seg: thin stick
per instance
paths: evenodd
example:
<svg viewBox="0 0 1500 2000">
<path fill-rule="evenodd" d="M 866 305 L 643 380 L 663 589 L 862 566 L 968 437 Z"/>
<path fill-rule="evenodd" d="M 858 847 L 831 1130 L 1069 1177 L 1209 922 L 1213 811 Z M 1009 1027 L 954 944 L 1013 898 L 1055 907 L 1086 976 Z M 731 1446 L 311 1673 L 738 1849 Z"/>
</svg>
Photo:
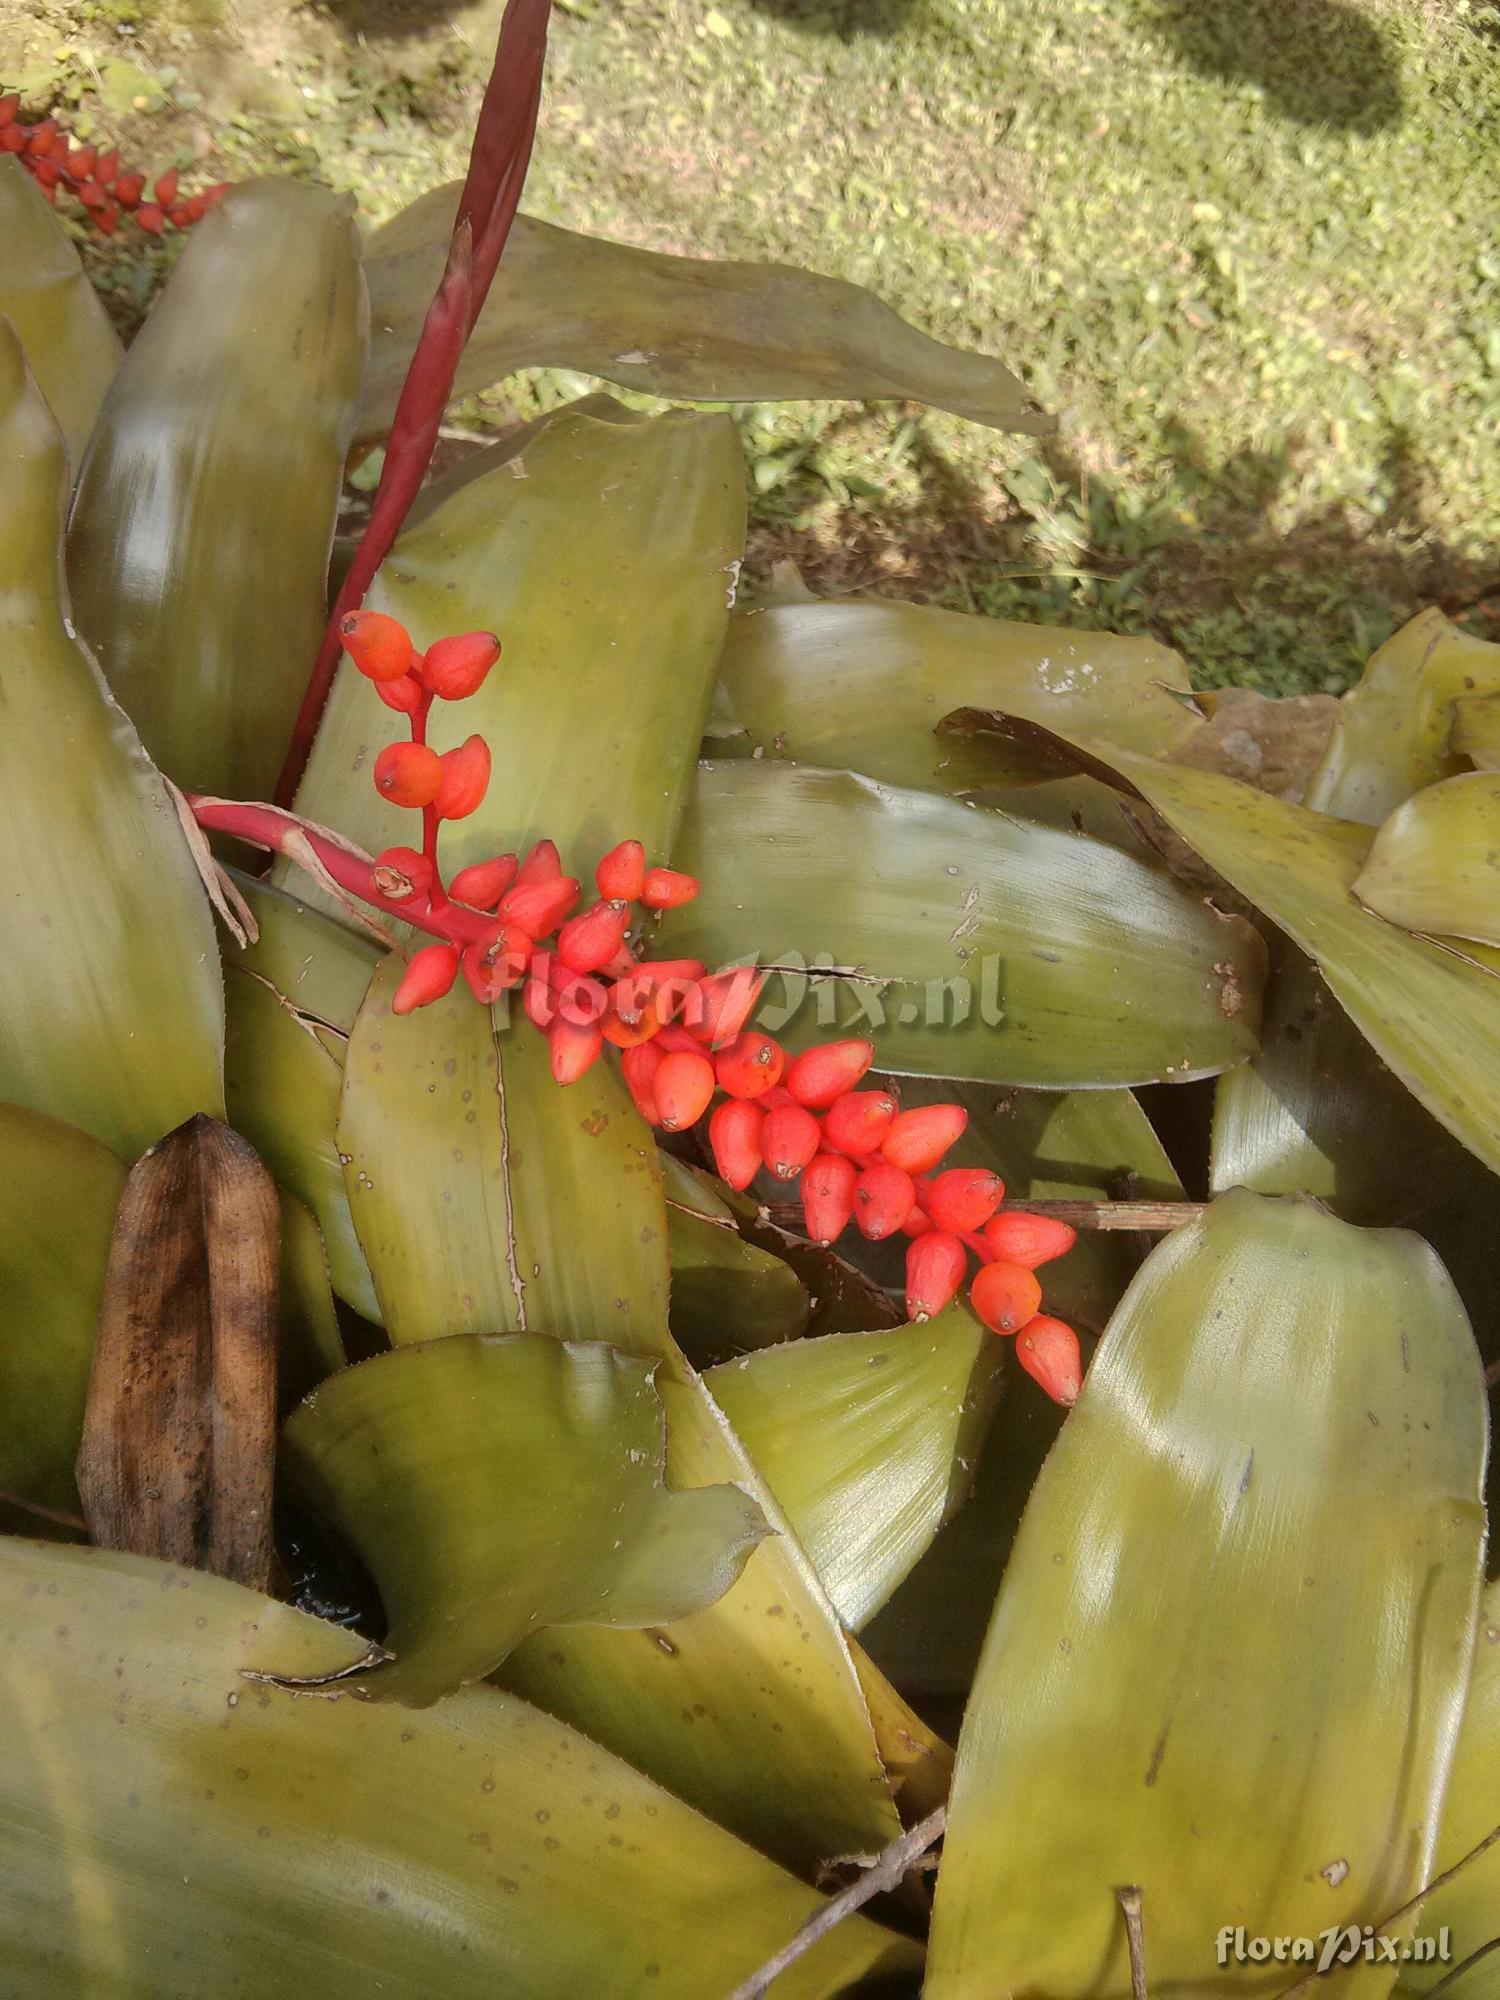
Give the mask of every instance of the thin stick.
<svg viewBox="0 0 1500 2000">
<path fill-rule="evenodd" d="M 1116 1892 L 1125 1924 L 1130 1965 L 1132 2000 L 1148 2000 L 1145 1964 L 1145 1955 L 1141 1888 L 1135 1885 L 1119 1887 Z"/>
<path fill-rule="evenodd" d="M 1195 1221 L 1206 1212 L 1207 1204 L 1190 1202 L 1113 1201 L 1024 1199 L 1005 1199 L 1000 1205 L 1000 1212 L 1021 1212 L 1062 1220 L 1081 1232 L 1112 1231 L 1132 1231 L 1162 1234 Z M 766 1204 L 766 1216 L 780 1226 L 799 1226 L 802 1211 L 797 1204 Z"/>
<path fill-rule="evenodd" d="M 786 1945 L 729 1995 L 726 2000 L 761 2000 L 774 1980 L 838 1925 L 875 1896 L 898 1885 L 910 1867 L 942 1837 L 946 1824 L 946 1807 L 940 1807 L 881 1851 L 864 1876 L 831 1898 L 809 1917 Z"/>
<path fill-rule="evenodd" d="M 27 1514 L 54 1524 L 87 1533 L 89 1524 L 80 1516 L 31 1501 L 10 1492 L 0 1492 L 0 1506 L 8 1506 Z"/>
<path fill-rule="evenodd" d="M 1439 2000 L 1440 1994 L 1452 1989 L 1464 1974 L 1491 1954 L 1500 1949 L 1500 1937 L 1495 1937 L 1470 1954 L 1443 1976 L 1439 1982 L 1428 1990 L 1427 2000 Z"/>
</svg>

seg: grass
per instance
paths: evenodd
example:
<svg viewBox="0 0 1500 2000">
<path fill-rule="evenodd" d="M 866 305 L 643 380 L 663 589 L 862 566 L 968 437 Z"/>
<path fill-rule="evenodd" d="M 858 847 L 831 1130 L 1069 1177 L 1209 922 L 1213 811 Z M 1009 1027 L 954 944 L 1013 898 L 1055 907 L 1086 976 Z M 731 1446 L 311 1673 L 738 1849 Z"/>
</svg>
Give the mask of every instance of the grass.
<svg viewBox="0 0 1500 2000">
<path fill-rule="evenodd" d="M 669 250 L 800 262 L 869 285 L 940 337 L 1000 352 L 1065 420 L 1057 444 L 1041 449 L 922 412 L 804 406 L 743 412 L 753 498 L 752 577 L 791 559 L 819 591 L 886 590 L 989 614 L 1155 632 L 1184 651 L 1198 680 L 1292 692 L 1343 687 L 1395 624 L 1434 599 L 1488 635 L 1500 635 L 1500 246 L 1493 231 L 1500 150 L 1500 8 L 1457 0 L 711 0 L 559 0 L 547 110 L 527 206 L 548 217 Z M 490 17 L 407 0 L 331 0 L 322 14 L 264 1 L 188 26 L 157 4 L 47 2 L 72 39 L 58 85 L 93 104 L 100 47 L 127 45 L 162 101 L 140 118 L 185 147 L 200 124 L 230 161 L 317 170 L 382 214 L 458 166 Z M 498 422 L 576 387 L 549 380 L 507 385 L 468 416 Z M 115 251 L 94 258 L 127 315 L 145 290 L 138 260 Z"/>
</svg>

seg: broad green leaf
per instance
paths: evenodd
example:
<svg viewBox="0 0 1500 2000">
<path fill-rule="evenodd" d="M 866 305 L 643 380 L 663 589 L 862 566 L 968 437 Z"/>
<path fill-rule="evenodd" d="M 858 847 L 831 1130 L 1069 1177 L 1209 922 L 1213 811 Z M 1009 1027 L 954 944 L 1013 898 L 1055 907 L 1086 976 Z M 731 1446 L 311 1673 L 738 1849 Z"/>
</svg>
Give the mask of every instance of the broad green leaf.
<svg viewBox="0 0 1500 2000">
<path fill-rule="evenodd" d="M 457 484 L 399 539 L 367 602 L 402 619 L 421 646 L 446 633 L 485 628 L 501 635 L 505 654 L 478 694 L 461 704 L 437 704 L 428 735 L 440 751 L 478 731 L 492 747 L 494 775 L 483 807 L 443 832 L 443 862 L 451 866 L 549 836 L 558 842 L 570 872 L 586 879 L 600 855 L 624 837 L 637 837 L 660 859 L 675 834 L 706 714 L 743 544 L 743 482 L 736 435 L 728 418 L 678 411 L 647 419 L 595 398 L 587 410 L 563 410 L 482 475 Z M 392 713 L 345 661 L 298 798 L 299 809 L 375 851 L 411 836 L 415 822 L 378 796 L 370 777 L 371 758 L 394 734 Z"/>
<path fill-rule="evenodd" d="M 0 845 L 6 859 L 0 903 L 0 1096 L 78 1127 L 130 1159 L 194 1112 L 221 1110 L 222 999 L 210 908 L 171 799 L 69 625 L 57 546 L 67 488 L 63 444 L 12 330 L 0 323 L 0 459 L 7 473 L 0 509 Z"/>
<path fill-rule="evenodd" d="M 0 316 L 8 318 L 24 349 L 30 367 L 64 437 L 72 466 L 76 471 L 102 400 L 121 362 L 121 348 L 98 295 L 84 272 L 76 249 L 34 181 L 15 158 L 0 158 L 0 240 L 4 245 L 3 273 L 0 277 Z"/>
<path fill-rule="evenodd" d="M 280 1253 L 280 1317 L 278 1371 L 278 1406 L 284 1414 L 322 1381 L 348 1364 L 336 1313 L 325 1246 L 313 1214 L 296 1196 L 280 1191 L 281 1224 Z"/>
<path fill-rule="evenodd" d="M 1452 710 L 1452 724 L 1448 747 L 1453 756 L 1467 757 L 1479 769 L 1492 771 L 1500 768 L 1500 692 L 1481 695 L 1464 695 L 1455 700 Z"/>
<path fill-rule="evenodd" d="M 203 219 L 112 385 L 90 442 L 69 533 L 68 566 L 78 627 L 157 762 L 184 787 L 236 798 L 268 797 L 275 781 L 325 623 L 327 563 L 364 354 L 366 311 L 351 199 L 310 184 L 266 179 L 243 184 Z"/>
<path fill-rule="evenodd" d="M 1493 1170 L 1500 1171 L 1500 961 L 1478 946 L 1462 952 L 1410 935 L 1364 910 L 1351 892 L 1372 845 L 1370 830 L 1297 807 L 1220 776 L 1105 751 L 1121 771 L 1199 854 L 1315 960 L 1330 990 L 1390 1069 L 1453 1134 Z"/>
<path fill-rule="evenodd" d="M 532 1631 L 575 1624 L 639 1627 L 670 1624 L 712 1604 L 732 1585 L 767 1526 L 753 1500 L 731 1484 L 673 1493 L 666 1489 L 664 1414 L 648 1366 L 604 1345 L 535 1338 L 472 1336 L 434 1341 L 379 1356 L 328 1381 L 286 1422 L 280 1463 L 297 1497 L 357 1550 L 380 1590 L 390 1626 L 384 1644 L 391 1657 L 362 1683 L 370 1693 L 421 1707 L 490 1672 Z"/>
<path fill-rule="evenodd" d="M 1401 804 L 1380 827 L 1353 891 L 1366 908 L 1406 930 L 1444 934 L 1500 947 L 1500 773 L 1476 771 L 1430 785 Z"/>
<path fill-rule="evenodd" d="M 714 742 L 715 755 L 776 758 L 828 768 L 847 767 L 889 784 L 953 793 L 1031 775 L 1035 759 L 1022 748 L 934 735 L 942 719 L 957 709 L 1004 710 L 1063 733 L 1080 729 L 1150 755 L 1184 742 L 1202 720 L 1190 702 L 1187 671 L 1178 655 L 1145 639 L 1027 625 L 896 603 L 847 602 L 782 606 L 733 618 L 721 668 L 721 685 L 740 734 Z"/>
<path fill-rule="evenodd" d="M 49 1507 L 75 1512 L 78 1504 L 74 1473 L 113 1225 L 127 1173 L 118 1158 L 97 1140 L 27 1109 L 0 1104 L 0 1328 L 0 1492 Z"/>
<path fill-rule="evenodd" d="M 519 215 L 494 285 L 460 365 L 455 393 L 470 394 L 524 367 L 560 366 L 668 398 L 716 402 L 816 399 L 918 400 L 999 429 L 1043 435 L 1055 428 L 1008 369 L 990 357 L 950 348 L 911 327 L 875 296 L 850 283 L 782 266 L 715 262 L 664 255 L 579 234 Z M 457 204 L 457 183 L 432 190 L 374 234 L 367 251 L 374 330 L 370 371 L 360 418 L 361 436 L 375 437 L 387 430 L 426 309 L 442 272 Z"/>
<path fill-rule="evenodd" d="M 807 1330 L 812 1306 L 808 1291 L 788 1262 L 741 1236 L 736 1211 L 715 1193 L 709 1178 L 662 1153 L 670 1229 L 671 1272 L 670 1323 L 673 1336 L 695 1365 L 705 1366 L 743 1352 L 798 1338 Z"/>
<path fill-rule="evenodd" d="M 855 1631 L 867 1623 L 929 1548 L 938 1530 L 967 1497 L 974 1463 L 993 1413 L 1003 1364 L 1000 1344 L 963 1306 L 955 1305 L 928 1323 L 791 1342 L 710 1370 L 705 1381 L 782 1508 L 843 1622 Z"/>
<path fill-rule="evenodd" d="M 1332 738 L 1303 798 L 1307 808 L 1377 827 L 1410 795 L 1463 768 L 1450 741 L 1453 702 L 1460 697 L 1500 692 L 1500 646 L 1471 637 L 1434 608 L 1412 619 L 1372 656 L 1358 685 L 1343 697 Z"/>
<path fill-rule="evenodd" d="M 1384 1918 L 1424 1882 L 1467 1674 L 1481 1572 L 1486 1425 L 1483 1381 L 1463 1310 L 1433 1252 L 1414 1235 L 1356 1230 L 1308 1201 L 1234 1193 L 1158 1246 L 1125 1297 L 1036 1486 L 1002 1587 L 964 1727 L 933 1928 L 927 2000 L 985 2000 L 1000 1991 L 1119 2000 L 1131 1990 L 1116 1886 L 1140 1885 L 1154 1991 L 1216 1992 L 1219 1925 L 1292 1936 Z M 1385 1994 L 1394 1976 L 1374 1966 L 1339 1991 Z M 1270 1995 L 1288 1982 L 1277 1974 L 1242 1982 Z"/>
<path fill-rule="evenodd" d="M 768 982 L 759 1022 L 799 1045 L 837 1031 L 869 1036 L 885 1070 L 1057 1088 L 1189 1080 L 1245 1061 L 1254 1051 L 1263 950 L 1248 924 L 1221 916 L 1152 867 L 1103 844 L 920 792 L 897 789 L 849 773 L 749 762 L 703 764 L 673 862 L 702 881 L 698 900 L 671 913 L 658 936 L 660 950 L 717 964 L 751 958 L 792 971 Z"/>
<path fill-rule="evenodd" d="M 377 945 L 269 885 L 236 879 L 258 925 L 258 940 L 245 948 L 227 944 L 224 949 L 226 1017 L 225 1082 L 230 1121 L 253 1142 L 277 1180 L 311 1211 L 324 1238 L 334 1290 L 364 1317 L 379 1320 L 379 1307 L 352 1221 L 336 1135 L 345 1043 L 380 952 Z"/>
<path fill-rule="evenodd" d="M 244 1679 L 247 1669 L 330 1675 L 359 1661 L 361 1640 L 221 1579 L 140 1559 L 0 1542 L 0 1629 L 10 1726 L 0 1786 L 0 1860 L 9 1892 L 3 1960 L 7 2000 L 56 2000 L 64 1992 L 111 2000 L 192 2000 L 236 1988 L 261 2000 L 435 2000 L 641 2000 L 704 2000 L 744 1980 L 821 1905 L 819 1896 L 579 1735 L 493 1688 L 471 1688 L 422 1713 L 350 1699 L 314 1699 Z M 838 1927 L 776 1987 L 774 2000 L 842 2000 L 864 1973 L 914 1973 L 920 1949 L 858 1916 Z"/>
<path fill-rule="evenodd" d="M 1500 1584 L 1491 1584 L 1483 1599 L 1471 1677 L 1443 1806 L 1431 1873 L 1434 1878 L 1456 1867 L 1500 1825 Z M 1460 1962 L 1500 1934 L 1500 1846 L 1492 1846 L 1425 1901 L 1416 1936 L 1434 1953 L 1442 1931 L 1448 1931 L 1451 1961 Z M 1396 1991 L 1401 1995 L 1425 1993 L 1456 1968 L 1433 1957 L 1404 1964 Z M 1498 1956 L 1493 1952 L 1447 1991 L 1453 2000 L 1484 2000 L 1494 1992 Z"/>
</svg>

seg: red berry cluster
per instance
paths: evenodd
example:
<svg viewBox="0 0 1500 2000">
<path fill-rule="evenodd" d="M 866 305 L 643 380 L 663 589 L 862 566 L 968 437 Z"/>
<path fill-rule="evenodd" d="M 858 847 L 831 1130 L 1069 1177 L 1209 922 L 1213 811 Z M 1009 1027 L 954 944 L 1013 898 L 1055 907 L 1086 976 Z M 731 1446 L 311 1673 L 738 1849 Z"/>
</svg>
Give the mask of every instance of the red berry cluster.
<svg viewBox="0 0 1500 2000">
<path fill-rule="evenodd" d="M 425 740 L 431 704 L 475 694 L 500 656 L 500 640 L 485 631 L 443 638 L 421 654 L 397 619 L 361 609 L 341 622 L 346 651 L 386 704 L 409 718 L 410 740 L 388 744 L 375 759 L 374 781 L 383 798 L 423 813 L 423 848 L 387 848 L 372 863 L 371 887 L 438 940 L 415 951 L 391 1004 L 402 1015 L 446 996 L 461 973 L 482 1004 L 520 986 L 525 1015 L 547 1038 L 553 1077 L 566 1086 L 584 1075 L 609 1043 L 620 1049 L 623 1076 L 637 1109 L 652 1127 L 679 1132 L 707 1119 L 707 1140 L 719 1173 L 734 1190 L 744 1191 L 763 1169 L 780 1182 L 799 1180 L 808 1236 L 828 1247 L 853 1220 L 868 1241 L 906 1234 L 906 1302 L 912 1319 L 925 1320 L 950 1305 L 966 1280 L 970 1253 L 980 1263 L 968 1299 L 985 1326 L 1016 1339 L 1020 1363 L 1057 1402 L 1071 1405 L 1080 1389 L 1081 1359 L 1077 1337 L 1065 1323 L 1044 1313 L 1036 1268 L 1070 1249 L 1076 1233 L 1065 1223 L 1020 1211 L 1000 1213 L 1004 1183 L 987 1169 L 938 1168 L 968 1122 L 961 1105 L 935 1104 L 902 1111 L 889 1090 L 857 1088 L 876 1056 L 869 1041 L 846 1040 L 811 1048 L 789 1061 L 780 1043 L 746 1026 L 761 997 L 763 976 L 753 965 L 710 974 L 700 961 L 645 958 L 636 909 L 648 914 L 685 904 L 699 892 L 694 877 L 648 864 L 643 843 L 626 839 L 604 856 L 594 873 L 599 899 L 580 911 L 581 887 L 549 840 L 466 866 L 445 883 L 436 851 L 440 824 L 472 814 L 487 793 L 491 752 L 478 734 L 440 756 Z"/>
<path fill-rule="evenodd" d="M 180 196 L 178 171 L 174 168 L 159 176 L 149 191 L 144 173 L 122 171 L 118 150 L 101 150 L 93 145 L 74 146 L 55 116 L 31 124 L 21 120 L 19 94 L 0 95 L 0 153 L 16 154 L 48 200 L 55 202 L 59 189 L 71 195 L 82 205 L 94 227 L 107 236 L 114 233 L 123 215 L 130 215 L 147 234 L 161 235 L 168 227 L 185 228 L 197 221 L 230 190 L 227 182 L 185 197 Z"/>
</svg>

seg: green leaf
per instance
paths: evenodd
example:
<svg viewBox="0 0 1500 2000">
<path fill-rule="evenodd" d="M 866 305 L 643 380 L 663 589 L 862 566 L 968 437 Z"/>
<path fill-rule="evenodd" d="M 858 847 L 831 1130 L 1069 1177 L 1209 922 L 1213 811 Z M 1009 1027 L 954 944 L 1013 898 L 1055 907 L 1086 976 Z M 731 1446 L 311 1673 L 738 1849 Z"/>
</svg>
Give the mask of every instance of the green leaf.
<svg viewBox="0 0 1500 2000">
<path fill-rule="evenodd" d="M 845 1625 L 856 1631 L 866 1624 L 926 1552 L 940 1528 L 967 1496 L 973 1465 L 994 1411 L 1003 1361 L 1000 1345 L 965 1308 L 956 1305 L 926 1324 L 794 1341 L 708 1371 L 707 1384 L 778 1501 Z"/>
<path fill-rule="evenodd" d="M 1500 773 L 1480 771 L 1458 776 L 1427 787 L 1401 804 L 1379 828 L 1367 860 L 1354 885 L 1354 893 L 1369 911 L 1406 930 L 1444 934 L 1500 947 Z"/>
<path fill-rule="evenodd" d="M 1049 1087 L 1099 1087 L 1209 1075 L 1253 1055 L 1263 952 L 1248 925 L 1221 916 L 1152 868 L 1100 843 L 843 772 L 732 762 L 703 765 L 673 862 L 701 879 L 700 899 L 670 914 L 658 938 L 659 950 L 716 964 L 753 957 L 794 971 L 769 980 L 759 1022 L 799 1046 L 835 1031 L 868 1035 L 885 1070 Z"/>
<path fill-rule="evenodd" d="M 886 783 L 953 793 L 1035 773 L 1036 757 L 1022 746 L 941 738 L 933 733 L 945 716 L 958 709 L 1005 710 L 1067 735 L 1071 727 L 1149 754 L 1164 752 L 1193 734 L 1201 719 L 1190 702 L 1187 670 L 1179 656 L 1149 640 L 1020 624 L 893 602 L 786 605 L 733 618 L 721 668 L 721 685 L 739 734 L 714 742 L 715 755 L 778 758 L 830 768 L 849 768 Z"/>
<path fill-rule="evenodd" d="M 10 1892 L 5 1958 L 9 2000 L 56 2000 L 61 1990 L 126 2000 L 191 2000 L 238 1985 L 261 2000 L 367 2000 L 556 2000 L 563 1994 L 598 2000 L 696 2000 L 730 1991 L 822 1906 L 818 1895 L 562 1724 L 490 1688 L 471 1688 L 422 1713 L 348 1699 L 312 1699 L 243 1678 L 247 1669 L 329 1675 L 358 1661 L 363 1644 L 349 1634 L 218 1578 L 135 1558 L 6 1542 L 0 1544 L 0 1612 L 11 1723 L 0 1787 L 0 1860 Z M 841 1924 L 782 1982 L 787 2000 L 841 2000 L 864 1973 L 913 1974 L 921 1951 L 859 1916 Z"/>
<path fill-rule="evenodd" d="M 154 757 L 178 784 L 238 799 L 270 796 L 325 623 L 327 564 L 364 352 L 364 295 L 350 198 L 310 185 L 267 179 L 242 185 L 201 222 L 109 392 L 83 466 L 67 551 L 77 624 Z"/>
<path fill-rule="evenodd" d="M 1294 1936 L 1383 1917 L 1421 1885 L 1464 1693 L 1482 1567 L 1485 1387 L 1463 1311 L 1434 1253 L 1407 1233 L 1358 1231 L 1308 1202 L 1234 1193 L 1158 1246 L 1125 1297 L 1032 1495 L 993 1619 L 962 1735 L 925 1990 L 930 2000 L 1026 1991 L 1062 2000 L 1130 1991 L 1116 1886 L 1141 1886 L 1154 1990 L 1216 1989 L 1215 1936 L 1223 1921 Z"/>
<path fill-rule="evenodd" d="M 167 791 L 68 625 L 57 549 L 67 482 L 62 442 L 12 330 L 0 324 L 0 460 L 7 474 L 0 510 L 0 658 L 4 664 L 4 727 L 0 731 L 0 845 L 6 857 L 3 952 L 0 962 L 0 1096 L 79 1127 L 129 1159 L 197 1110 L 221 1110 L 222 1000 L 209 904 Z"/>
<path fill-rule="evenodd" d="M 71 1513 L 79 1506 L 74 1474 L 114 1220 L 127 1170 L 107 1147 L 74 1129 L 13 1105 L 0 1105 L 0 1321 L 4 1329 L 0 1344 L 0 1492 Z"/>
<path fill-rule="evenodd" d="M 485 628 L 501 634 L 505 655 L 478 694 L 461 704 L 437 704 L 429 740 L 442 751 L 478 731 L 493 749 L 493 776 L 485 803 L 471 817 L 444 828 L 443 865 L 452 867 L 548 836 L 559 842 L 569 872 L 586 878 L 598 857 L 624 837 L 640 838 L 655 859 L 664 855 L 678 824 L 707 710 L 743 539 L 743 483 L 735 431 L 727 418 L 677 412 L 647 419 L 596 398 L 587 410 L 565 410 L 546 420 L 481 476 L 459 483 L 400 538 L 367 601 L 404 621 L 420 646 L 446 633 Z M 298 798 L 299 810 L 375 851 L 410 836 L 413 823 L 376 793 L 369 773 L 373 755 L 392 735 L 392 718 L 369 682 L 344 662 Z"/>
<path fill-rule="evenodd" d="M 744 1352 L 799 1338 L 807 1330 L 812 1306 L 807 1290 L 788 1262 L 741 1236 L 736 1212 L 715 1194 L 707 1178 L 666 1154 L 661 1154 L 670 1222 L 671 1279 L 670 1324 L 673 1336 L 696 1366 L 706 1366 Z"/>
<path fill-rule="evenodd" d="M 34 181 L 15 158 L 0 158 L 0 240 L 6 248 L 0 283 L 0 315 L 9 319 L 66 443 L 70 462 L 76 470 L 103 398 L 121 362 L 121 349 L 98 295 L 85 274 L 76 249 Z"/>
<path fill-rule="evenodd" d="M 279 1411 L 285 1413 L 321 1382 L 348 1365 L 336 1312 L 324 1242 L 312 1213 L 297 1197 L 281 1190 L 280 1309 L 278 1368 Z"/>
<path fill-rule="evenodd" d="M 732 1585 L 768 1528 L 755 1502 L 731 1484 L 673 1493 L 665 1488 L 665 1421 L 650 1367 L 607 1346 L 532 1338 L 473 1336 L 432 1342 L 377 1357 L 326 1382 L 283 1428 L 282 1466 L 299 1498 L 356 1549 L 380 1590 L 390 1625 L 384 1646 L 392 1657 L 361 1683 L 371 1694 L 422 1707 L 493 1670 L 531 1631 L 575 1624 L 639 1627 L 671 1624 L 711 1605 Z"/>
<path fill-rule="evenodd" d="M 1410 795 L 1462 769 L 1450 740 L 1452 705 L 1459 696 L 1500 692 L 1500 647 L 1465 633 L 1434 608 L 1412 619 L 1372 656 L 1358 685 L 1343 697 L 1330 743 L 1305 792 L 1304 804 L 1314 810 L 1377 827 Z"/>
<path fill-rule="evenodd" d="M 525 367 L 550 366 L 596 375 L 626 388 L 689 401 L 730 402 L 809 399 L 918 400 L 999 429 L 1046 436 L 1054 427 L 1015 376 L 996 359 L 947 347 L 906 324 L 889 307 L 857 285 L 781 266 L 714 262 L 664 255 L 579 234 L 519 215 L 489 298 L 459 368 L 454 392 L 465 396 Z M 377 437 L 387 429 L 426 308 L 441 275 L 457 203 L 457 183 L 432 190 L 376 233 L 367 248 L 373 331 L 371 365 L 360 417 L 360 436 Z"/>
</svg>

